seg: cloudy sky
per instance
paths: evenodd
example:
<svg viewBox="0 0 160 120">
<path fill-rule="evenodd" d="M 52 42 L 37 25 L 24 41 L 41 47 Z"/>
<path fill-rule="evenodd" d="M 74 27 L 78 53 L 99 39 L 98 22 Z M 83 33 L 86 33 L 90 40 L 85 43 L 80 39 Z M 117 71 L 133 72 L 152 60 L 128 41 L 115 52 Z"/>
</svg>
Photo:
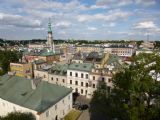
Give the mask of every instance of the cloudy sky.
<svg viewBox="0 0 160 120">
<path fill-rule="evenodd" d="M 51 18 L 52 26 L 55 39 L 86 39 L 93 40 L 98 39 L 103 40 L 108 39 L 112 40 L 119 39 L 141 39 L 146 40 L 148 34 L 151 41 L 152 40 L 160 40 L 160 0 L 0 0 L 0 38 L 13 39 L 23 39 L 46 38 L 47 33 L 47 29 L 48 19 Z"/>
</svg>

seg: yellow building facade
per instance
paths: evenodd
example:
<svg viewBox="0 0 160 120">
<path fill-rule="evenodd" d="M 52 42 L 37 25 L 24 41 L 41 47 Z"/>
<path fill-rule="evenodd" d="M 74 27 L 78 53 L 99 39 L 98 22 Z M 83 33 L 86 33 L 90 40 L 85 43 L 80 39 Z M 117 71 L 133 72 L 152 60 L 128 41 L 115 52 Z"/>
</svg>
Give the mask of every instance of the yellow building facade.
<svg viewBox="0 0 160 120">
<path fill-rule="evenodd" d="M 11 72 L 15 72 L 15 75 L 28 78 L 32 78 L 33 76 L 32 63 L 10 63 L 10 70 Z"/>
</svg>

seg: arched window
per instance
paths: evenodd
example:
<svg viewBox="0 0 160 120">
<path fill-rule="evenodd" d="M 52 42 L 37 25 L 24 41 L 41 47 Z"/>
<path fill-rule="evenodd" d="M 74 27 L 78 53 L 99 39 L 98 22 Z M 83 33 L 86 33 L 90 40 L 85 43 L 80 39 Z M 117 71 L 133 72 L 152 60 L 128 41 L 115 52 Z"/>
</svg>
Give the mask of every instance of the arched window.
<svg viewBox="0 0 160 120">
<path fill-rule="evenodd" d="M 78 73 L 75 73 L 75 77 L 78 77 Z"/>
<path fill-rule="evenodd" d="M 86 83 L 86 87 L 88 87 L 88 83 Z"/>
<path fill-rule="evenodd" d="M 86 74 L 86 79 L 88 79 L 88 74 Z"/>
<path fill-rule="evenodd" d="M 105 79 L 103 76 L 102 79 L 103 83 Z"/>
<path fill-rule="evenodd" d="M 72 84 L 72 80 L 70 80 L 70 84 Z"/>
<path fill-rule="evenodd" d="M 83 86 L 83 82 L 81 82 L 81 86 Z"/>
<path fill-rule="evenodd" d="M 95 84 L 93 84 L 93 88 L 95 88 Z"/>
<path fill-rule="evenodd" d="M 87 89 L 85 92 L 87 96 Z"/>
<path fill-rule="evenodd" d="M 78 81 L 75 81 L 75 85 L 78 85 Z"/>
<path fill-rule="evenodd" d="M 65 81 L 63 78 L 62 80 L 63 84 Z"/>
<path fill-rule="evenodd" d="M 70 76 L 72 76 L 72 72 L 70 72 Z"/>
<path fill-rule="evenodd" d="M 76 87 L 75 92 L 79 93 L 78 92 L 78 89 Z"/>
<path fill-rule="evenodd" d="M 81 89 L 81 94 L 83 94 L 83 89 Z"/>
<path fill-rule="evenodd" d="M 81 73 L 81 77 L 82 79 L 84 75 L 82 74 L 84 73 Z"/>
</svg>

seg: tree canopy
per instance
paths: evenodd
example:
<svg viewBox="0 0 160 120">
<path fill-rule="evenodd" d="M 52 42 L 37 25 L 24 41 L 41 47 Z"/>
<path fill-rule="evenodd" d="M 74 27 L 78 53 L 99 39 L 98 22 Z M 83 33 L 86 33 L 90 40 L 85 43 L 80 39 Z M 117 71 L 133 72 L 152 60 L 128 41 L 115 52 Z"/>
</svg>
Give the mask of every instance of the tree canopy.
<svg viewBox="0 0 160 120">
<path fill-rule="evenodd" d="M 35 116 L 31 113 L 23 113 L 17 112 L 14 112 L 10 113 L 6 116 L 0 117 L 0 120 L 36 120 Z"/>
<path fill-rule="evenodd" d="M 126 67 L 118 73 L 113 77 L 113 89 L 107 95 L 102 92 L 100 92 L 101 90 L 96 91 L 91 102 L 91 106 L 90 110 L 91 114 L 91 119 L 94 120 L 99 120 L 94 116 L 99 115 L 97 118 L 100 117 L 104 119 L 105 120 L 115 119 L 122 120 L 159 120 L 160 118 L 160 81 L 158 81 L 158 77 L 160 77 L 160 56 L 156 53 L 150 54 L 146 54 L 142 53 L 137 56 L 134 57 L 131 65 Z M 100 114 L 96 114 L 95 110 L 99 112 Z"/>
<path fill-rule="evenodd" d="M 20 52 L 16 51 L 0 51 L 0 60 L 1 74 L 0 72 L 1 75 L 7 73 L 9 69 L 9 66 L 10 62 L 18 62 L 20 58 L 21 59 L 22 58 L 22 54 Z"/>
</svg>

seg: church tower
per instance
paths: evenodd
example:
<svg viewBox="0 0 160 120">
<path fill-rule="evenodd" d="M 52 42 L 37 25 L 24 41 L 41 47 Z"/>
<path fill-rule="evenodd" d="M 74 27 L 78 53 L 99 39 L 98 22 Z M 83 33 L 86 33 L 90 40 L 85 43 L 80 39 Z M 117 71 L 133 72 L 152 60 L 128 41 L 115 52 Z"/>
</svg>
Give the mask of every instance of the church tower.
<svg viewBox="0 0 160 120">
<path fill-rule="evenodd" d="M 54 47 L 54 45 L 52 33 L 51 23 L 49 19 L 48 27 L 48 31 L 47 44 L 48 46 L 51 51 L 55 52 Z"/>
</svg>

